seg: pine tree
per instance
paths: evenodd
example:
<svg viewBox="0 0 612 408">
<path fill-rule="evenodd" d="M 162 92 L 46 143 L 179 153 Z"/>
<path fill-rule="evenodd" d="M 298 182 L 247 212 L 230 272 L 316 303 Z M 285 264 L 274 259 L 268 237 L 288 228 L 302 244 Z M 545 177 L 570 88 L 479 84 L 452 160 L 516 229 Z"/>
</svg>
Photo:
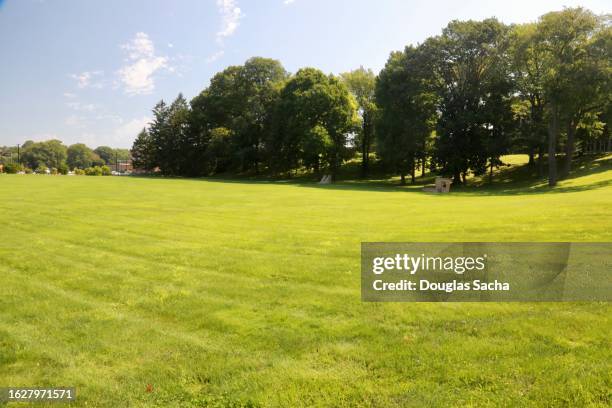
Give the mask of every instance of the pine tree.
<svg viewBox="0 0 612 408">
<path fill-rule="evenodd" d="M 149 171 L 156 167 L 154 157 L 154 149 L 150 135 L 144 127 L 143 129 L 139 134 L 133 144 L 131 151 L 132 161 L 134 168 L 140 168 Z"/>
</svg>

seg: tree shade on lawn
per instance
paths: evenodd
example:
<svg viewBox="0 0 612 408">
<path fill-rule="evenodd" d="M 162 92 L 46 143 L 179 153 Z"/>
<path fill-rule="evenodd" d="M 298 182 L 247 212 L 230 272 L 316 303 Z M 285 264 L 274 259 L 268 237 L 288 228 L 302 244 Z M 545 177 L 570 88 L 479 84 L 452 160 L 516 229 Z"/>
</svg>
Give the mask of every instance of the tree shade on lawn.
<svg viewBox="0 0 612 408">
<path fill-rule="evenodd" d="M 361 303 L 360 296 L 360 241 L 611 241 L 612 170 L 608 160 L 565 181 L 550 192 L 544 182 L 517 185 L 498 179 L 503 188 L 464 189 L 442 197 L 421 193 L 418 188 L 365 183 L 316 184 L 121 177 L 86 177 L 1 175 L 0 221 L 3 233 L 0 246 L 0 385 L 77 386 L 78 406 L 188 406 L 570 406 L 609 406 L 611 309 L 608 303 L 390 304 Z"/>
</svg>

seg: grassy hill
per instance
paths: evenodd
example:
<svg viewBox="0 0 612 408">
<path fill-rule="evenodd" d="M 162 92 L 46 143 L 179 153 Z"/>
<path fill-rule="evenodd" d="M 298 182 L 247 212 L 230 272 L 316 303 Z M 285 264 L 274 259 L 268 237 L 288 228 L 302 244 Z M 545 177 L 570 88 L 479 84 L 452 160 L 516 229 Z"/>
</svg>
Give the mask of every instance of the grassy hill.
<svg viewBox="0 0 612 408">
<path fill-rule="evenodd" d="M 473 178 L 469 185 L 445 196 L 423 193 L 418 186 L 399 187 L 386 177 L 374 182 L 347 181 L 327 186 L 301 180 L 287 181 L 138 178 L 134 177 L 0 176 L 0 386 L 77 386 L 78 406 L 410 406 L 609 406 L 611 402 L 611 308 L 608 303 L 368 304 L 360 302 L 360 241 L 612 241 L 612 155 L 589 164 L 579 162 L 577 171 L 551 191 L 543 179 L 531 180 L 521 157 L 495 175 L 495 184 Z"/>
</svg>

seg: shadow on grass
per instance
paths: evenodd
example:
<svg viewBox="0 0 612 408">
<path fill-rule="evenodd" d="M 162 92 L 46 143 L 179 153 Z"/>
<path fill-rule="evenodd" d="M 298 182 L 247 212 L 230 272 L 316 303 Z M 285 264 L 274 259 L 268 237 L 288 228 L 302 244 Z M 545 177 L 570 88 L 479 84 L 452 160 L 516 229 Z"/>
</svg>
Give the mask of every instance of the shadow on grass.
<svg viewBox="0 0 612 408">
<path fill-rule="evenodd" d="M 418 177 L 413 185 L 408 179 L 406 185 L 402 185 L 389 174 L 377 172 L 376 177 L 367 179 L 348 179 L 340 175 L 340 179 L 334 184 L 319 184 L 318 179 L 311 175 L 302 175 L 287 179 L 262 176 L 233 176 L 223 175 L 200 178 L 189 178 L 142 175 L 135 175 L 130 177 L 161 180 L 179 180 L 199 182 L 203 181 L 210 182 L 253 185 L 257 184 L 274 185 L 287 185 L 307 188 L 320 189 L 354 191 L 370 191 L 406 193 L 436 195 L 421 191 L 424 185 L 433 184 L 436 174 L 426 173 L 424 177 Z M 552 188 L 548 186 L 546 177 L 537 176 L 537 166 L 522 164 L 502 168 L 494 174 L 493 183 L 489 182 L 488 176 L 473 178 L 464 186 L 453 186 L 451 194 L 490 196 L 503 195 L 523 195 L 532 194 L 577 192 L 598 189 L 612 185 L 612 178 L 591 183 L 572 186 L 559 186 Z M 574 169 L 569 176 L 559 179 L 563 181 L 571 180 L 612 170 L 612 156 L 590 156 L 577 159 L 574 165 Z M 562 160 L 558 168 L 562 168 Z M 544 174 L 548 169 L 544 168 Z"/>
<path fill-rule="evenodd" d="M 476 181 L 473 186 L 458 187 L 455 191 L 468 193 L 472 192 L 481 195 L 507 195 L 578 192 L 598 189 L 612 185 L 612 178 L 579 185 L 567 186 L 559 185 L 553 188 L 549 187 L 547 177 L 538 175 L 537 167 L 526 164 L 503 169 L 494 175 L 492 184 L 486 176 Z M 559 179 L 561 183 L 587 176 L 595 175 L 612 170 L 612 156 L 602 155 L 598 156 L 584 156 L 573 161 L 573 172 L 566 176 L 560 175 Z M 563 167 L 563 158 L 557 163 L 560 171 Z M 545 165 L 543 173 L 547 174 L 548 169 Z"/>
</svg>

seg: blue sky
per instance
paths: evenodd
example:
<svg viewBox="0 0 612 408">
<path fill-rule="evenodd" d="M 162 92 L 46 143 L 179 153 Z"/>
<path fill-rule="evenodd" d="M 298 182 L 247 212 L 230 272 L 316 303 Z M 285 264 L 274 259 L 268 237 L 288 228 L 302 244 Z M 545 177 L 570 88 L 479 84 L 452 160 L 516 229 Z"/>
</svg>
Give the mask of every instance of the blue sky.
<svg viewBox="0 0 612 408">
<path fill-rule="evenodd" d="M 211 75 L 229 65 L 242 63 L 251 56 L 278 58 L 291 73 L 304 66 L 313 66 L 329 73 L 338 73 L 364 66 L 378 71 L 382 68 L 390 52 L 437 34 L 452 19 L 481 19 L 494 16 L 507 23 L 532 21 L 545 12 L 568 6 L 582 5 L 598 13 L 611 12 L 608 1 L 587 0 L 581 1 L 495 1 L 307 0 L 105 0 L 0 0 L 0 145 L 16 144 L 28 139 L 39 140 L 58 138 L 69 144 L 82 141 L 93 147 L 100 145 L 129 148 L 138 131 L 149 121 L 151 108 L 159 99 L 171 100 L 181 91 L 189 100 L 207 86 Z"/>
</svg>

